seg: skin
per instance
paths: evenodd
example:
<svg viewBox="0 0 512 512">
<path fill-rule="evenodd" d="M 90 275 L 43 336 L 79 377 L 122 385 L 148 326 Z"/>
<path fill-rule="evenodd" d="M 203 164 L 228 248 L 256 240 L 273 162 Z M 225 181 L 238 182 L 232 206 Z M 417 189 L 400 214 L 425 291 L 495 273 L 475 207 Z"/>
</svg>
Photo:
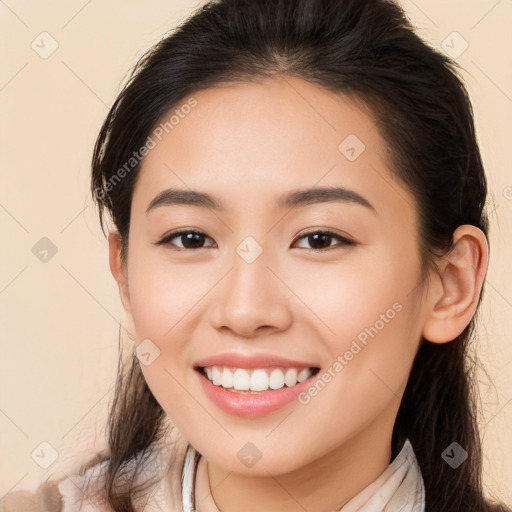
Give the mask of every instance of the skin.
<svg viewBox="0 0 512 512">
<path fill-rule="evenodd" d="M 354 100 L 296 78 L 287 77 L 252 83 L 227 84 L 193 94 L 199 104 L 145 156 L 133 195 L 127 267 L 121 266 L 119 234 L 109 234 L 110 267 L 119 287 L 129 335 L 137 345 L 148 337 L 161 352 L 150 366 L 140 365 L 151 390 L 174 424 L 208 462 L 213 497 L 220 511 L 326 511 L 336 509 L 374 481 L 389 466 L 393 426 L 412 363 L 422 337 L 434 343 L 447 343 L 461 333 L 474 314 L 489 260 L 485 235 L 474 226 L 460 226 L 454 234 L 455 250 L 438 261 L 438 270 L 422 281 L 417 240 L 417 217 L 414 199 L 395 179 L 386 160 L 385 145 L 369 112 Z M 325 370 L 347 351 L 357 335 L 376 322 L 396 302 L 403 307 L 306 406 L 295 402 L 269 415 L 258 418 L 239 418 L 223 412 L 205 396 L 192 367 L 197 360 L 223 352 L 266 353 L 312 362 Z M 276 197 L 288 191 L 316 186 L 342 186 L 357 192 L 372 204 L 376 212 L 354 203 L 330 202 L 283 210 L 275 205 Z M 145 210 L 156 194 L 169 187 L 199 190 L 217 196 L 226 206 L 224 213 L 188 205 L 159 206 L 146 215 Z M 165 235 L 180 228 L 192 228 L 207 234 L 202 248 L 177 250 L 187 241 L 179 236 L 166 245 L 154 245 Z M 327 229 L 356 242 L 345 246 L 334 238 L 326 240 L 323 251 L 312 252 L 311 240 L 302 234 Z M 355 134 L 367 147 L 355 161 L 349 161 L 337 146 L 350 134 Z M 252 236 L 264 250 L 250 265 L 235 250 L 246 236 Z M 241 463 L 236 452 L 250 440 L 262 453 L 261 459 L 250 468 Z M 198 511 L 208 510 L 199 497 Z"/>
</svg>

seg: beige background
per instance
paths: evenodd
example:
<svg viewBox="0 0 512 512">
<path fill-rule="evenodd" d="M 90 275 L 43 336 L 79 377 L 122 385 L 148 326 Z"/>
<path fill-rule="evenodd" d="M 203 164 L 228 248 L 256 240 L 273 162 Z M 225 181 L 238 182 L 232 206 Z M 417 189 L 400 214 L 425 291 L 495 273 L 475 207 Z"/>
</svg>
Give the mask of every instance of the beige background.
<svg viewBox="0 0 512 512">
<path fill-rule="evenodd" d="M 94 138 L 127 73 L 140 54 L 192 11 L 199 2 L 188 0 L 144 1 L 84 0 L 36 2 L 9 0 L 0 2 L 0 107 L 1 151 L 0 226 L 3 259 L 0 268 L 1 355 L 0 362 L 0 494 L 17 489 L 32 489 L 48 474 L 72 471 L 72 455 L 80 449 L 94 450 L 92 435 L 98 431 L 97 447 L 102 446 L 101 427 L 115 377 L 120 300 L 108 267 L 107 247 L 89 196 L 89 165 Z M 403 0 L 403 6 L 422 36 L 435 46 L 460 52 L 469 45 L 459 58 L 473 102 L 478 133 L 491 191 L 491 258 L 478 349 L 496 388 L 490 387 L 484 375 L 481 384 L 485 409 L 483 437 L 487 489 L 512 504 L 512 448 L 510 428 L 512 420 L 512 275 L 509 262 L 512 258 L 512 189 L 510 123 L 512 108 L 512 0 Z M 43 236 L 48 237 L 58 250 L 43 263 L 31 250 Z M 49 443 L 60 455 L 46 471 L 35 462 L 51 461 L 51 449 L 42 442 Z M 52 45 L 59 44 L 55 52 L 46 57 Z"/>
</svg>

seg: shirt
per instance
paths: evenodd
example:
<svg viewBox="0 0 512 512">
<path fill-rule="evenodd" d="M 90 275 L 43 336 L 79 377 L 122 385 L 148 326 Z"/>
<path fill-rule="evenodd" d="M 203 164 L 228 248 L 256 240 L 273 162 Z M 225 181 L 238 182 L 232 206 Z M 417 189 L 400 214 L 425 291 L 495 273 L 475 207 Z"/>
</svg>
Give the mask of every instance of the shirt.
<svg viewBox="0 0 512 512">
<path fill-rule="evenodd" d="M 196 488 L 196 477 L 199 471 L 205 471 L 204 458 L 181 435 L 174 427 L 168 436 L 164 436 L 155 443 L 149 457 L 142 463 L 142 470 L 135 479 L 135 484 L 144 484 L 154 477 L 155 480 L 135 503 L 135 508 L 147 512 L 196 512 L 195 506 L 196 496 L 208 496 L 209 490 Z M 0 512 L 112 512 L 112 510 L 100 497 L 104 482 L 103 476 L 107 460 L 94 465 L 82 474 L 73 474 L 55 482 L 43 482 L 34 493 L 27 491 L 16 491 L 8 494 L 0 500 Z M 339 512 L 425 512 L 425 492 L 423 479 L 411 442 L 406 439 L 401 450 L 387 468 L 378 478 L 341 507 Z M 210 497 L 204 500 L 204 506 L 209 510 L 218 511 Z M 135 464 L 136 460 L 131 460 L 129 464 Z"/>
<path fill-rule="evenodd" d="M 368 486 L 337 510 L 339 512 L 425 512 L 425 492 L 423 479 L 411 442 L 407 438 L 400 452 L 381 475 Z M 182 500 L 183 512 L 196 512 L 195 503 L 198 496 L 205 512 L 220 512 L 213 500 L 208 487 L 207 469 L 204 460 L 198 452 L 190 445 L 187 450 L 183 474 Z M 198 487 L 196 476 L 200 470 L 203 474 L 201 480 L 203 485 Z"/>
</svg>

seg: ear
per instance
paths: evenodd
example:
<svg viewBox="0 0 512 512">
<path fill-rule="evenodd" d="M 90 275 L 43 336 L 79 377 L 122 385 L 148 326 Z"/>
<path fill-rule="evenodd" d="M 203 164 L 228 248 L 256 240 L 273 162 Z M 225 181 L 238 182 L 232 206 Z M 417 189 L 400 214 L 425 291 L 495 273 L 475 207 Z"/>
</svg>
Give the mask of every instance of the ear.
<svg viewBox="0 0 512 512">
<path fill-rule="evenodd" d="M 471 225 L 462 225 L 457 228 L 453 235 L 454 246 L 450 253 L 441 259 L 438 272 L 434 275 L 429 284 L 429 296 L 427 300 L 427 311 L 422 333 L 425 339 L 434 343 L 444 343 L 454 340 L 468 325 L 475 313 L 488 266 L 489 254 L 489 248 L 486 236 L 479 228 Z"/>
<path fill-rule="evenodd" d="M 109 232 L 108 240 L 109 246 L 109 263 L 111 272 L 117 283 L 121 300 L 127 319 L 126 326 L 123 326 L 127 332 L 131 341 L 134 342 L 136 338 L 136 332 L 131 309 L 131 305 L 128 282 L 127 269 L 122 265 L 121 256 L 121 236 L 117 231 Z"/>
</svg>

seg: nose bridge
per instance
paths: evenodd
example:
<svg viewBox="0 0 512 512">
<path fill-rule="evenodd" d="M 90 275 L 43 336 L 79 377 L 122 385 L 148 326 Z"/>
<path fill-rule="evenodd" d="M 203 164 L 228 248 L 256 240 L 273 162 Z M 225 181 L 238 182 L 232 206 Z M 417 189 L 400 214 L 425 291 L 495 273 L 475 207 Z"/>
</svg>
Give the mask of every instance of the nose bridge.
<svg viewBox="0 0 512 512">
<path fill-rule="evenodd" d="M 230 279 L 233 288 L 230 292 L 237 296 L 238 300 L 254 302 L 263 295 L 269 283 L 267 283 L 270 272 L 267 266 L 269 265 L 271 257 L 269 250 L 264 248 L 263 243 L 260 243 L 253 235 L 247 235 L 235 248 L 235 253 L 232 259 L 232 269 Z"/>
<path fill-rule="evenodd" d="M 216 298 L 215 321 L 217 327 L 228 327 L 233 331 L 248 336 L 260 326 L 268 326 L 282 328 L 290 321 L 288 309 L 280 294 L 284 293 L 278 281 L 271 270 L 273 258 L 271 249 L 266 249 L 253 235 L 246 235 L 234 249 L 234 253 L 230 259 L 231 264 L 229 273 L 225 277 L 225 282 Z"/>
<path fill-rule="evenodd" d="M 264 252 L 263 241 L 260 243 L 256 238 L 251 235 L 247 235 L 238 245 L 235 250 L 238 256 L 242 261 L 248 265 L 252 265 L 255 261 L 260 260 L 261 263 L 261 257 Z M 264 259 L 269 258 L 266 254 Z"/>
</svg>

